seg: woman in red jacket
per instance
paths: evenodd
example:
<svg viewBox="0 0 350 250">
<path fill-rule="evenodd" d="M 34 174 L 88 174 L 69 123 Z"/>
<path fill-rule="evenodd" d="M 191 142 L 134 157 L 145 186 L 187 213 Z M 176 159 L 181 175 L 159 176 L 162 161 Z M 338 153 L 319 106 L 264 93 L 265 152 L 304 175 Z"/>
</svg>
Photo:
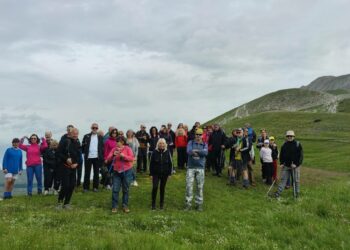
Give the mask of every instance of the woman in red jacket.
<svg viewBox="0 0 350 250">
<path fill-rule="evenodd" d="M 118 145 L 112 150 L 107 158 L 107 162 L 112 162 L 113 170 L 113 177 L 112 200 L 112 213 L 116 213 L 118 206 L 118 201 L 120 189 L 122 189 L 122 205 L 124 213 L 129 213 L 130 211 L 128 207 L 129 187 L 133 177 L 133 166 L 134 156 L 131 148 L 126 144 L 126 138 L 122 136 L 118 136 L 116 140 Z"/>
<path fill-rule="evenodd" d="M 176 149 L 177 147 L 178 161 L 178 168 L 183 170 L 186 162 L 187 155 L 186 151 L 187 145 L 187 137 L 186 133 L 184 129 L 180 127 L 176 132 L 175 143 Z"/>
</svg>

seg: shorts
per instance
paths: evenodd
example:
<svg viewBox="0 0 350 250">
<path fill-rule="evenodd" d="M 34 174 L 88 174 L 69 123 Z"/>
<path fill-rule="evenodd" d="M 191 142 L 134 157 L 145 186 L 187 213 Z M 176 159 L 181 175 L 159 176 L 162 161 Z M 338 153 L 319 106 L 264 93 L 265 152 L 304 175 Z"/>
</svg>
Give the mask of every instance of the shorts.
<svg viewBox="0 0 350 250">
<path fill-rule="evenodd" d="M 231 162 L 231 167 L 232 165 L 233 169 L 241 171 L 246 170 L 247 170 L 247 163 L 243 163 L 243 161 L 241 160 L 237 160 L 233 159 Z"/>
<path fill-rule="evenodd" d="M 15 180 L 18 179 L 18 174 L 6 173 L 4 177 L 7 179 L 7 178 L 11 178 Z"/>
</svg>

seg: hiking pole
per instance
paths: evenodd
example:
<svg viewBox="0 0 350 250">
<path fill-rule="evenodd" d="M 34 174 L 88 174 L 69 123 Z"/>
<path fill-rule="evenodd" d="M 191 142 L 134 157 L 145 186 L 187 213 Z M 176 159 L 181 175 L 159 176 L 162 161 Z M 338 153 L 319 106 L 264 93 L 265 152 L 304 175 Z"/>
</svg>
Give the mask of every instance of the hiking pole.
<svg viewBox="0 0 350 250">
<path fill-rule="evenodd" d="M 290 169 L 292 170 L 292 178 L 293 192 L 293 196 L 295 200 L 297 198 L 296 193 L 296 187 L 295 172 L 295 168 Z"/>
<path fill-rule="evenodd" d="M 276 181 L 276 180 L 275 178 L 272 184 L 268 190 L 267 195 L 268 197 L 270 193 L 270 192 L 272 189 Z"/>
</svg>

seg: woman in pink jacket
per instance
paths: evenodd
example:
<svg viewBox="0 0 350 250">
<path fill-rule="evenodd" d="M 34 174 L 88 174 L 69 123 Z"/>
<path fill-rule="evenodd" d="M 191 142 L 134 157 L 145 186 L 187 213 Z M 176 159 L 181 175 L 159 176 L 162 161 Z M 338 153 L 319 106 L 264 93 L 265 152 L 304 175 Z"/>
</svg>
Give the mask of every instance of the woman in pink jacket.
<svg viewBox="0 0 350 250">
<path fill-rule="evenodd" d="M 43 153 L 48 146 L 46 142 L 45 138 L 42 138 L 42 142 L 39 146 L 40 140 L 36 134 L 32 134 L 29 138 L 25 136 L 20 140 L 19 148 L 26 152 L 26 156 L 27 158 L 26 162 L 27 182 L 27 192 L 28 196 L 32 196 L 33 180 L 34 174 L 37 182 L 37 186 L 38 194 L 42 194 L 42 173 L 43 169 L 42 166 L 41 153 Z M 27 139 L 29 143 L 28 145 L 24 145 L 24 139 Z"/>
<path fill-rule="evenodd" d="M 129 213 L 130 211 L 128 207 L 129 185 L 132 180 L 133 166 L 134 156 L 132 150 L 126 143 L 126 138 L 122 136 L 118 136 L 116 140 L 117 141 L 117 145 L 110 153 L 107 158 L 107 162 L 112 162 L 113 172 L 113 177 L 112 200 L 112 213 L 116 213 L 118 206 L 118 201 L 120 189 L 121 187 L 123 192 L 122 199 L 122 205 L 124 213 Z"/>
<path fill-rule="evenodd" d="M 102 176 L 101 183 L 105 188 L 109 190 L 111 189 L 112 181 L 110 174 L 110 165 L 107 160 L 108 156 L 110 153 L 117 145 L 116 139 L 118 135 L 118 130 L 115 128 L 111 130 L 109 134 L 109 138 L 104 142 L 104 165 L 101 172 Z"/>
</svg>

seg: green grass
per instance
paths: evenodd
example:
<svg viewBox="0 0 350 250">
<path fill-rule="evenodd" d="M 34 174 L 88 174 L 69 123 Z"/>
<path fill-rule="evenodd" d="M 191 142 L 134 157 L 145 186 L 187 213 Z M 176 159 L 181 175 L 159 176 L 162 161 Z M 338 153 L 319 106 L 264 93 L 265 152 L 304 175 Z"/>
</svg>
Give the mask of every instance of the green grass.
<svg viewBox="0 0 350 250">
<path fill-rule="evenodd" d="M 337 108 L 337 112 L 339 112 L 350 113 L 350 99 L 343 99 L 345 100 L 340 101 Z"/>
<path fill-rule="evenodd" d="M 111 193 L 105 190 L 99 193 L 74 193 L 72 201 L 75 208 L 71 211 L 55 211 L 56 197 L 50 196 L 17 197 L 9 201 L 2 201 L 0 209 L 2 216 L 0 224 L 0 249 L 151 249 L 286 249 L 314 248 L 327 249 L 346 249 L 350 247 L 350 239 L 348 235 L 350 228 L 350 206 L 348 174 L 339 174 L 332 172 L 304 168 L 302 178 L 302 197 L 297 201 L 292 200 L 292 190 L 286 190 L 281 201 L 271 200 L 266 197 L 267 187 L 260 183 L 255 187 L 245 190 L 240 187 L 230 187 L 226 185 L 226 179 L 207 175 L 205 186 L 205 211 L 200 213 L 195 211 L 183 212 L 183 206 L 185 189 L 184 172 L 175 175 L 169 180 L 166 192 L 166 211 L 150 211 L 150 198 L 151 184 L 148 176 L 139 176 L 140 187 L 130 189 L 130 205 L 131 213 L 111 215 L 110 211 Z M 261 175 L 256 165 L 256 174 Z"/>
</svg>

